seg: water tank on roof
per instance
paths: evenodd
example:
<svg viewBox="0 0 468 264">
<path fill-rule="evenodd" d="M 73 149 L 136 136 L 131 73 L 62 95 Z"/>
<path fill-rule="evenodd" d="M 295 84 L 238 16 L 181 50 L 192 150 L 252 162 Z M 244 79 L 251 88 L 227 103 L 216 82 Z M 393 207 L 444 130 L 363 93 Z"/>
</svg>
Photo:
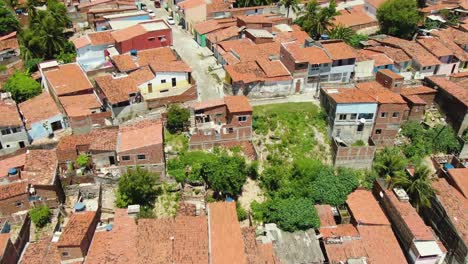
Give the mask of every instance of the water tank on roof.
<svg viewBox="0 0 468 264">
<path fill-rule="evenodd" d="M 18 172 L 19 171 L 15 168 L 10 168 L 8 171 L 8 175 L 11 176 L 16 176 Z"/>
<path fill-rule="evenodd" d="M 79 212 L 84 211 L 86 207 L 84 203 L 79 202 L 77 203 L 76 203 L 74 207 L 75 211 L 75 212 Z"/>
<path fill-rule="evenodd" d="M 130 55 L 133 56 L 137 56 L 137 50 L 136 49 L 132 49 L 130 52 Z"/>
<path fill-rule="evenodd" d="M 330 39 L 329 35 L 325 34 L 322 34 L 320 37 L 321 40 L 329 40 Z"/>
<path fill-rule="evenodd" d="M 227 197 L 226 200 L 226 202 L 233 202 L 234 201 L 233 198 L 229 197 Z"/>
<path fill-rule="evenodd" d="M 106 227 L 106 231 L 111 231 L 113 229 L 113 225 L 112 224 L 108 224 Z"/>
<path fill-rule="evenodd" d="M 454 166 L 453 165 L 449 163 L 445 163 L 444 166 L 444 168 L 445 170 L 454 169 Z"/>
</svg>

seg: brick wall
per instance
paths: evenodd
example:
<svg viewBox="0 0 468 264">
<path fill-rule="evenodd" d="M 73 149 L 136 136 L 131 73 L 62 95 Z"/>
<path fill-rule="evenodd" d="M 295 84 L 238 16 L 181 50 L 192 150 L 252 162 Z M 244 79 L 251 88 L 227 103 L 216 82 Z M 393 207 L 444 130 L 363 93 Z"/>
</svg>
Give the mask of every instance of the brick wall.
<svg viewBox="0 0 468 264">
<path fill-rule="evenodd" d="M 280 45 L 280 59 L 283 64 L 294 77 L 296 73 L 295 70 L 295 61 L 291 55 L 283 46 L 284 45 Z M 305 73 L 307 70 L 306 68 Z"/>
<path fill-rule="evenodd" d="M 30 204 L 28 199 L 29 195 L 26 193 L 20 195 L 9 198 L 8 199 L 0 200 L 0 215 L 5 216 L 11 215 L 12 214 L 23 210 L 27 210 L 30 208 Z M 18 201 L 19 202 L 23 203 L 19 206 L 17 206 Z"/>
<path fill-rule="evenodd" d="M 373 141 L 370 138 L 367 146 L 349 146 L 347 147 L 341 146 L 335 141 L 332 142 L 332 155 L 333 163 L 335 167 L 345 167 L 359 169 L 370 169 L 375 155 L 376 147 Z"/>
<path fill-rule="evenodd" d="M 403 83 L 404 79 L 404 77 L 394 78 L 392 76 L 388 75 L 383 71 L 378 71 L 376 74 L 376 81 L 385 87 L 396 93 L 400 93 L 401 91 L 401 87 Z"/>
<path fill-rule="evenodd" d="M 468 127 L 468 122 L 467 118 L 468 108 L 462 103 L 457 100 L 452 96 L 441 89 L 439 89 L 437 94 L 435 98 L 436 103 L 439 105 L 442 110 L 446 115 L 447 121 L 451 123 L 455 131 L 458 135 L 462 134 L 464 130 Z"/>
<path fill-rule="evenodd" d="M 19 258 L 19 254 L 20 254 L 16 249 L 12 243 L 10 239 L 9 238 L 5 249 L 5 250 L 0 258 L 0 264 L 8 264 L 17 263 L 17 262 Z"/>
<path fill-rule="evenodd" d="M 388 145 L 392 144 L 394 139 L 398 133 L 402 123 L 405 119 L 405 111 L 407 111 L 407 104 L 380 104 L 378 110 L 377 115 L 375 121 L 374 129 L 372 133 L 372 138 L 377 145 Z M 393 113 L 397 113 L 398 117 L 393 117 Z M 386 117 L 382 117 L 382 113 L 386 113 Z M 378 133 L 380 129 L 380 134 Z"/>
<path fill-rule="evenodd" d="M 130 166 L 150 164 L 164 164 L 164 159 L 163 144 L 156 144 L 137 149 L 127 151 L 118 153 L 119 159 L 119 166 Z M 143 160 L 138 160 L 137 155 L 140 155 L 143 154 L 147 157 Z M 122 156 L 130 156 L 130 160 L 126 161 L 122 159 Z"/>
<path fill-rule="evenodd" d="M 155 99 L 145 101 L 147 102 L 148 109 L 152 109 L 164 106 L 169 104 L 176 103 L 182 103 L 196 100 L 198 96 L 197 94 L 197 90 L 196 85 L 193 85 L 193 86 L 183 93 L 179 95 L 175 96 L 171 96 Z"/>
</svg>

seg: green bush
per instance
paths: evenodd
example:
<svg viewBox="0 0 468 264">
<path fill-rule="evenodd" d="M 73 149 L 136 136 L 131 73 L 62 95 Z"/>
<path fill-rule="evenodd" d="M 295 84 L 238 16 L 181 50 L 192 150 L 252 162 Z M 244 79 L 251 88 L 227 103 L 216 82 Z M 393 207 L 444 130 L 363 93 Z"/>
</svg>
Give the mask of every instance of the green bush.
<svg viewBox="0 0 468 264">
<path fill-rule="evenodd" d="M 29 212 L 32 221 L 37 227 L 41 228 L 48 224 L 50 221 L 51 212 L 49 208 L 47 206 L 43 205 L 42 206 L 38 206 L 31 209 Z"/>
<path fill-rule="evenodd" d="M 140 208 L 140 212 L 138 213 L 137 218 L 141 219 L 156 218 L 156 216 L 154 212 L 152 207 L 148 206 L 143 206 Z"/>
<path fill-rule="evenodd" d="M 159 175 L 158 175 L 140 167 L 134 168 L 128 168 L 126 173 L 119 178 L 116 203 L 117 207 L 124 208 L 130 205 L 138 204 L 143 207 L 147 206 L 152 208 L 157 197 L 161 193 L 161 189 L 159 187 Z"/>
<path fill-rule="evenodd" d="M 258 178 L 258 168 L 259 166 L 258 161 L 252 161 L 247 167 L 247 174 L 250 178 L 255 180 L 256 179 Z"/>
<path fill-rule="evenodd" d="M 173 104 L 168 108 L 167 117 L 167 122 L 166 126 L 169 131 L 169 132 L 173 134 L 183 132 L 186 127 L 190 117 L 190 114 L 188 110 L 179 106 L 180 105 Z"/>
<path fill-rule="evenodd" d="M 401 38 L 410 39 L 417 29 L 418 24 L 421 18 L 417 5 L 416 0 L 387 0 L 381 5 L 377 11 L 377 18 L 379 22 L 381 33 Z"/>
<path fill-rule="evenodd" d="M 76 162 L 77 166 L 81 168 L 86 167 L 88 166 L 90 159 L 86 154 L 81 154 L 77 157 Z"/>
<path fill-rule="evenodd" d="M 236 202 L 236 209 L 237 213 L 238 221 L 242 221 L 246 220 L 248 216 L 246 210 L 241 206 L 239 202 Z"/>
<path fill-rule="evenodd" d="M 16 72 L 6 81 L 3 88 L 5 92 L 10 92 L 14 100 L 19 103 L 27 100 L 35 96 L 40 94 L 42 91 L 41 85 L 30 77 L 28 74 L 21 72 Z"/>
</svg>

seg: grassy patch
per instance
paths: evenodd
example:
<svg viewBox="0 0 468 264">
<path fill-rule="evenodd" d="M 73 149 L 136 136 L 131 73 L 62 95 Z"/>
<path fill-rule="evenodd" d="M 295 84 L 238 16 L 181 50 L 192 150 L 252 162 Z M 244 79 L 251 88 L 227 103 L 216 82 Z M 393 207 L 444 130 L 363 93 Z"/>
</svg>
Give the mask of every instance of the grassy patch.
<svg viewBox="0 0 468 264">
<path fill-rule="evenodd" d="M 183 134 L 182 133 L 178 134 L 172 134 L 166 130 L 165 133 L 165 142 L 166 146 L 168 146 L 174 151 L 180 152 L 182 151 L 186 151 L 188 150 L 189 142 L 187 137 Z"/>
<path fill-rule="evenodd" d="M 172 190 L 174 189 L 174 185 L 163 183 L 161 187 L 162 191 L 161 195 L 159 196 L 158 197 L 155 206 L 155 214 L 157 218 L 166 217 L 173 217 L 176 215 L 178 206 L 179 196 L 179 192 L 173 192 Z"/>
<path fill-rule="evenodd" d="M 284 161 L 292 161 L 297 158 L 302 158 L 307 157 L 314 158 L 318 158 L 322 160 L 327 160 L 329 156 L 328 146 L 330 141 L 326 135 L 326 125 L 325 114 L 320 111 L 319 107 L 311 103 L 285 103 L 283 104 L 274 104 L 254 107 L 254 114 L 253 127 L 258 139 L 263 146 L 267 154 L 267 160 L 279 158 Z"/>
</svg>

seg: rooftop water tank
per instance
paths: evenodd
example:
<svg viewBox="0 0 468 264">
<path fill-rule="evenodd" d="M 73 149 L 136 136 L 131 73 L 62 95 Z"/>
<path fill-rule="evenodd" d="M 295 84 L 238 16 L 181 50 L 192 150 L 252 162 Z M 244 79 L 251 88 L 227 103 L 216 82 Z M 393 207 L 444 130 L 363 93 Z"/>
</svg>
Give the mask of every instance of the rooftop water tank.
<svg viewBox="0 0 468 264">
<path fill-rule="evenodd" d="M 75 211 L 75 212 L 79 212 L 84 211 L 86 207 L 84 203 L 79 202 L 77 203 L 76 203 L 74 207 Z"/>
<path fill-rule="evenodd" d="M 130 52 L 130 55 L 133 56 L 137 56 L 137 50 L 136 49 L 132 49 Z"/>
</svg>

